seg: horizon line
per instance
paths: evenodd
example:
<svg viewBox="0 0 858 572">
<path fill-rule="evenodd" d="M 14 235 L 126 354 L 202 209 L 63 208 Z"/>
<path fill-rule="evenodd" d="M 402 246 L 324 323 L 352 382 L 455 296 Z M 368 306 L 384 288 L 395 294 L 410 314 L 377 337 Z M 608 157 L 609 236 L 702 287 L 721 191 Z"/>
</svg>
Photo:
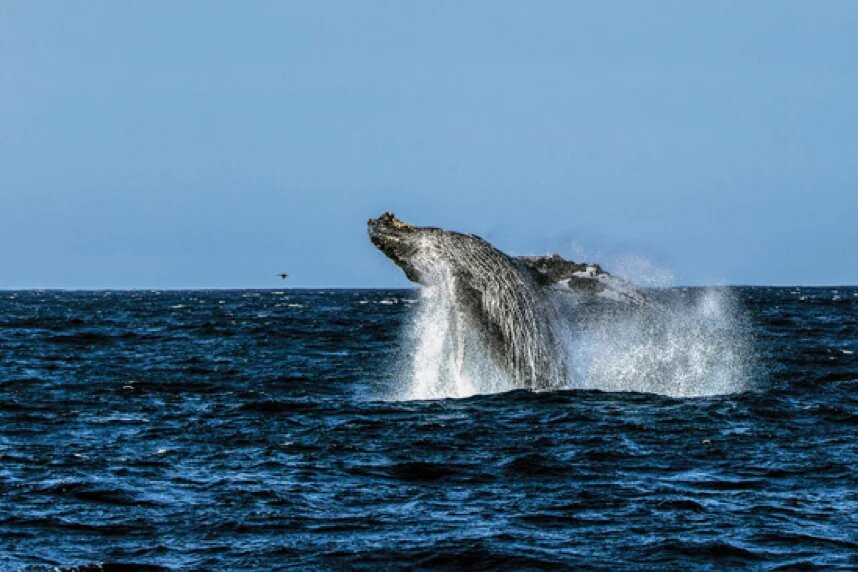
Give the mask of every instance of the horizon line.
<svg viewBox="0 0 858 572">
<path fill-rule="evenodd" d="M 213 291 L 309 291 L 332 290 L 350 291 L 361 290 L 367 291 L 376 290 L 420 290 L 420 284 L 411 286 L 293 286 L 276 288 L 272 287 L 36 287 L 14 288 L 0 287 L 0 292 L 45 292 L 49 291 L 60 292 L 164 292 Z M 689 288 L 858 288 L 858 284 L 769 284 L 738 283 L 734 284 L 680 284 L 665 286 L 639 286 L 648 290 Z"/>
</svg>

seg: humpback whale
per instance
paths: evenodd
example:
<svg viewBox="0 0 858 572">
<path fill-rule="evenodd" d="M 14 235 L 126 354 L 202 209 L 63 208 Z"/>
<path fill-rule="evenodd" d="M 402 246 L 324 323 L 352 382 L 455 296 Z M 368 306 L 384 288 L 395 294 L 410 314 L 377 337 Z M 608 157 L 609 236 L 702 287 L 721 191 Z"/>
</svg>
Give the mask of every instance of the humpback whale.
<svg viewBox="0 0 858 572">
<path fill-rule="evenodd" d="M 507 255 L 478 236 L 432 227 L 418 227 L 399 220 L 389 211 L 376 218 L 368 220 L 368 232 L 371 242 L 403 271 L 408 279 L 422 286 L 446 288 L 452 301 L 448 318 L 452 324 L 453 344 L 457 362 L 463 363 L 469 351 L 483 351 L 499 370 L 505 372 L 516 387 L 541 390 L 563 387 L 567 380 L 567 367 L 555 297 L 568 295 L 603 298 L 626 304 L 643 304 L 647 297 L 629 282 L 606 273 L 598 264 L 581 264 L 563 259 L 560 255 L 515 257 Z M 475 326 L 479 347 L 475 349 L 464 334 L 464 324 Z"/>
</svg>

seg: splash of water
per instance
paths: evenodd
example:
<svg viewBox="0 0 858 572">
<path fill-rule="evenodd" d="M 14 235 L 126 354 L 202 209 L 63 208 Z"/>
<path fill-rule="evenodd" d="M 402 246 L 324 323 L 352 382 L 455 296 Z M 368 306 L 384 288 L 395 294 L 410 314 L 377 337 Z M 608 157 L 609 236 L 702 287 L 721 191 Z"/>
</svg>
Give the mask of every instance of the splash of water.
<svg viewBox="0 0 858 572">
<path fill-rule="evenodd" d="M 569 388 L 655 393 L 675 397 L 693 397 L 735 393 L 747 389 L 751 375 L 751 341 L 734 301 L 726 290 L 702 289 L 693 291 L 669 290 L 661 292 L 659 303 L 631 312 L 614 312 L 603 307 L 585 308 L 566 313 L 567 349 L 570 367 Z"/>
<path fill-rule="evenodd" d="M 410 369 L 404 375 L 411 382 L 398 397 L 402 399 L 426 399 L 457 398 L 486 393 L 495 393 L 516 389 L 515 382 L 507 376 L 489 359 L 480 337 L 474 326 L 456 312 L 450 284 L 422 288 L 420 303 L 409 334 L 413 354 Z M 466 346 L 467 354 L 463 353 Z"/>
<path fill-rule="evenodd" d="M 724 289 L 669 289 L 652 293 L 658 299 L 646 308 L 631 308 L 558 293 L 553 298 L 560 330 L 565 332 L 563 345 L 569 378 L 563 389 L 589 389 L 653 393 L 677 397 L 695 397 L 739 392 L 748 388 L 752 365 L 751 344 L 746 327 L 731 296 Z M 436 285 L 422 289 L 420 304 L 409 331 L 413 349 L 408 373 L 404 376 L 411 381 L 397 397 L 401 399 L 426 399 L 455 398 L 506 391 L 525 387 L 512 378 L 490 360 L 475 324 L 456 311 L 454 277 L 449 275 Z"/>
</svg>

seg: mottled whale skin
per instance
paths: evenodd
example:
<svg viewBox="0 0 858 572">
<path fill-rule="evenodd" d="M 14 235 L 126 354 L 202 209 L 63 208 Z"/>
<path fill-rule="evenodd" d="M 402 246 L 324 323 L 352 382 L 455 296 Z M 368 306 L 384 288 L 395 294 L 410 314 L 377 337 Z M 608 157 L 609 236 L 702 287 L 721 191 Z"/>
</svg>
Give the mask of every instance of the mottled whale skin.
<svg viewBox="0 0 858 572">
<path fill-rule="evenodd" d="M 408 279 L 423 286 L 449 288 L 453 301 L 452 319 L 477 324 L 483 347 L 494 363 L 507 373 L 516 386 L 536 390 L 557 388 L 566 385 L 567 370 L 561 341 L 556 308 L 550 298 L 551 292 L 557 291 L 588 295 L 599 295 L 624 302 L 639 303 L 644 300 L 643 295 L 631 285 L 606 273 L 598 265 L 569 262 L 558 255 L 530 257 L 511 257 L 478 236 L 431 227 L 409 225 L 387 212 L 368 222 L 368 233 L 373 244 L 402 269 Z M 461 344 L 458 350 L 462 356 L 468 349 Z"/>
</svg>

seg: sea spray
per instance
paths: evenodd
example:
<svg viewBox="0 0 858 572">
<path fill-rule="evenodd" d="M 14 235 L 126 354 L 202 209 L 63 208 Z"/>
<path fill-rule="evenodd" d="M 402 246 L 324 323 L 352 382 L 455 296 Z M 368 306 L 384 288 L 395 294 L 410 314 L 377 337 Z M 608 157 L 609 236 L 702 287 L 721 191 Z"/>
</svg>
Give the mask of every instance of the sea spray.
<svg viewBox="0 0 858 572">
<path fill-rule="evenodd" d="M 724 289 L 671 289 L 652 293 L 655 300 L 651 305 L 624 312 L 603 305 L 583 304 L 576 309 L 564 312 L 570 388 L 653 393 L 676 397 L 692 397 L 734 393 L 749 388 L 753 361 L 752 344 L 747 328 L 733 300 Z"/>
<path fill-rule="evenodd" d="M 404 376 L 411 382 L 398 397 L 402 399 L 430 399 L 466 397 L 477 394 L 494 393 L 515 389 L 516 385 L 487 358 L 487 353 L 475 328 L 457 313 L 443 285 L 422 288 L 420 302 L 410 330 L 409 343 L 414 355 Z"/>
<path fill-rule="evenodd" d="M 494 393 L 511 390 L 521 386 L 523 381 L 514 379 L 504 372 L 490 359 L 482 324 L 475 323 L 457 295 L 456 275 L 438 244 L 425 241 L 419 245 L 420 254 L 417 258 L 424 276 L 431 276 L 431 285 L 421 288 L 419 304 L 408 331 L 406 344 L 411 350 L 413 356 L 405 376 L 411 381 L 399 397 L 405 399 L 432 399 L 470 396 L 476 394 Z"/>
<path fill-rule="evenodd" d="M 556 291 L 550 298 L 556 305 L 553 315 L 558 322 L 555 327 L 563 333 L 563 359 L 569 368 L 566 383 L 556 389 L 579 389 L 652 393 L 676 397 L 698 397 L 739 392 L 749 388 L 753 365 L 752 341 L 747 333 L 748 328 L 735 302 L 725 289 L 663 289 L 650 291 L 652 302 L 641 308 Z M 421 299 L 408 329 L 411 351 L 409 371 L 402 372 L 408 383 L 396 397 L 402 399 L 457 398 L 527 388 L 495 365 L 488 355 L 476 323 L 456 311 L 454 276 L 450 273 L 435 286 L 421 288 Z"/>
</svg>

